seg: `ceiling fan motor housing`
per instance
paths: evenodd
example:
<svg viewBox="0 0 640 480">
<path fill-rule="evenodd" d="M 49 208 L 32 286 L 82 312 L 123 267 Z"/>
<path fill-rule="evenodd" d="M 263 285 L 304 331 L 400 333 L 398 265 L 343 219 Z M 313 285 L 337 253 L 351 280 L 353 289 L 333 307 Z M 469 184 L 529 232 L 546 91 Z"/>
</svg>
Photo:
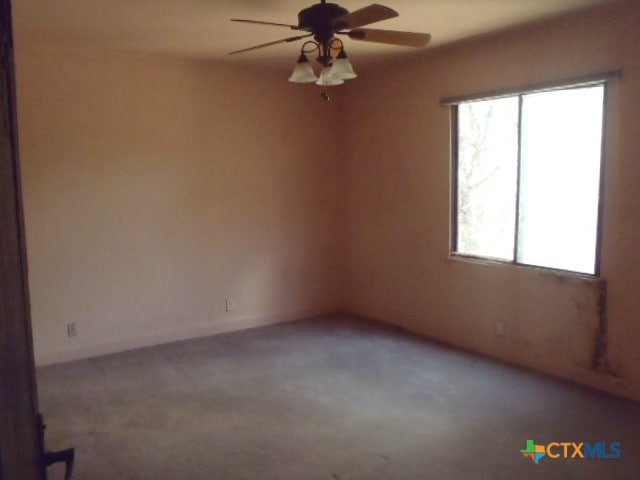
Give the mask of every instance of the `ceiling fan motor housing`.
<svg viewBox="0 0 640 480">
<path fill-rule="evenodd" d="M 332 20 L 350 12 L 348 10 L 336 4 L 323 2 L 311 6 L 300 11 L 298 15 L 298 23 L 299 27 L 311 30 L 314 34 L 318 35 L 327 34 L 324 32 L 333 32 L 334 28 L 331 23 Z"/>
</svg>

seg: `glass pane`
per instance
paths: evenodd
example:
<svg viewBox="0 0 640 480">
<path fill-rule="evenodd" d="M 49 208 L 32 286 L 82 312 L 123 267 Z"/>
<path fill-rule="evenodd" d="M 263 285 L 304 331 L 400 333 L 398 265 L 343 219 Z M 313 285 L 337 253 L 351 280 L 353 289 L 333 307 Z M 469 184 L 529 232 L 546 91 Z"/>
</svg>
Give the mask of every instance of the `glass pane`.
<svg viewBox="0 0 640 480">
<path fill-rule="evenodd" d="M 523 97 L 518 262 L 594 274 L 597 230 L 604 86 L 592 87 L 532 94 Z"/>
<path fill-rule="evenodd" d="M 518 97 L 476 102 L 458 105 L 458 185 L 457 252 L 477 256 L 513 260 L 514 248 L 517 170 L 518 114 Z"/>
</svg>

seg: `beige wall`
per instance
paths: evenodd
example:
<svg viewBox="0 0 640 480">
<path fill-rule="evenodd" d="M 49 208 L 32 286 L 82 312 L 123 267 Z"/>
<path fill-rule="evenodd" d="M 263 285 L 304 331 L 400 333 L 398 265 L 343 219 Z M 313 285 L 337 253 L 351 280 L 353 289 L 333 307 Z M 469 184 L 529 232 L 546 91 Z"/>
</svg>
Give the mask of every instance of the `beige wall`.
<svg viewBox="0 0 640 480">
<path fill-rule="evenodd" d="M 166 58 L 59 50 L 18 46 L 17 67 L 20 139 L 36 360 L 43 364 L 337 310 L 338 273 L 336 224 L 337 186 L 333 168 L 338 159 L 334 145 L 320 140 L 315 129 L 327 129 L 338 103 L 324 104 L 314 89 L 290 88 L 280 73 Z M 77 322 L 78 337 L 67 338 L 66 323 Z M 236 299 L 234 312 L 225 312 L 226 297 Z"/>
<path fill-rule="evenodd" d="M 626 7 L 599 10 L 445 48 L 379 65 L 359 77 L 358 84 L 348 86 L 348 130 L 344 131 L 350 183 L 347 192 L 346 229 L 348 310 L 400 325 L 462 347 L 640 399 L 640 187 L 640 28 L 640 6 L 634 1 Z M 598 318 L 598 282 L 564 274 L 553 274 L 538 269 L 480 264 L 448 259 L 450 210 L 449 109 L 439 105 L 439 98 L 571 77 L 621 67 L 624 76 L 611 84 L 607 113 L 602 278 L 608 282 L 608 363 L 611 373 L 593 371 L 592 364 Z M 496 324 L 504 323 L 505 336 L 496 335 Z"/>
<path fill-rule="evenodd" d="M 606 9 L 399 59 L 367 69 L 359 65 L 361 77 L 340 89 L 337 102 L 320 103 L 316 89 L 288 85 L 280 71 L 235 69 L 229 66 L 150 57 L 19 48 L 17 57 L 20 133 L 36 355 L 40 364 L 343 309 L 394 323 L 465 348 L 640 399 L 640 303 L 636 291 L 640 282 L 640 188 L 640 109 L 640 14 L 637 5 L 624 10 Z M 608 374 L 591 368 L 598 320 L 599 283 L 595 280 L 525 268 L 449 260 L 449 111 L 438 104 L 441 97 L 558 79 L 620 67 L 624 76 L 611 84 L 607 115 L 602 276 L 608 283 Z M 78 323 L 79 336 L 67 339 L 66 323 Z M 235 298 L 237 311 L 225 313 L 225 298 Z M 504 336 L 496 335 L 496 324 L 504 324 Z"/>
</svg>

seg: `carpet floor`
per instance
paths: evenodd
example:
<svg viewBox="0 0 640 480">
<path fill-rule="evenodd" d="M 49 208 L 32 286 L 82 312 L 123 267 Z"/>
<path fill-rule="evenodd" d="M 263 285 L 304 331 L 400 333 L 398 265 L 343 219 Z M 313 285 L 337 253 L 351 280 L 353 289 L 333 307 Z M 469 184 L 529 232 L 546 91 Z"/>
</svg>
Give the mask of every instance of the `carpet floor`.
<svg viewBox="0 0 640 480">
<path fill-rule="evenodd" d="M 391 327 L 345 315 L 289 323 L 136 350 L 37 369 L 41 411 L 45 416 L 47 449 L 77 448 L 74 480 L 200 479 L 243 480 L 406 480 L 577 479 L 640 480 L 640 405 L 598 392 L 447 347 Z M 538 465 L 520 453 L 530 438 L 538 444 L 553 442 L 620 442 L 619 459 L 541 458 Z M 62 467 L 49 468 L 50 480 L 62 479 Z"/>
</svg>

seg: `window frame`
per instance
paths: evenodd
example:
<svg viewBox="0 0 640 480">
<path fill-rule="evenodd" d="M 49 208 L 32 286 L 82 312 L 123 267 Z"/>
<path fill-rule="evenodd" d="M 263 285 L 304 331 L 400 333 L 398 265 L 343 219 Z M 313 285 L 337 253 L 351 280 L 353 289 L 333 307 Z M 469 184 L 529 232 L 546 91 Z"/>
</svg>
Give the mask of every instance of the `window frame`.
<svg viewBox="0 0 640 480">
<path fill-rule="evenodd" d="M 609 81 L 622 75 L 620 69 L 559 81 L 454 97 L 441 98 L 441 105 L 450 107 L 450 228 L 449 259 L 470 261 L 478 263 L 512 265 L 553 271 L 577 276 L 596 277 L 601 276 L 601 251 L 603 218 L 605 149 L 607 128 Z M 595 265 L 593 273 L 575 271 L 526 263 L 518 261 L 518 245 L 521 174 L 522 108 L 524 95 L 543 92 L 591 87 L 601 85 L 603 88 L 602 133 L 600 151 L 600 164 L 596 223 Z M 458 108 L 460 104 L 478 101 L 492 100 L 518 96 L 518 141 L 514 243 L 513 260 L 460 253 L 457 250 L 458 233 L 459 141 L 459 127 Z"/>
</svg>

